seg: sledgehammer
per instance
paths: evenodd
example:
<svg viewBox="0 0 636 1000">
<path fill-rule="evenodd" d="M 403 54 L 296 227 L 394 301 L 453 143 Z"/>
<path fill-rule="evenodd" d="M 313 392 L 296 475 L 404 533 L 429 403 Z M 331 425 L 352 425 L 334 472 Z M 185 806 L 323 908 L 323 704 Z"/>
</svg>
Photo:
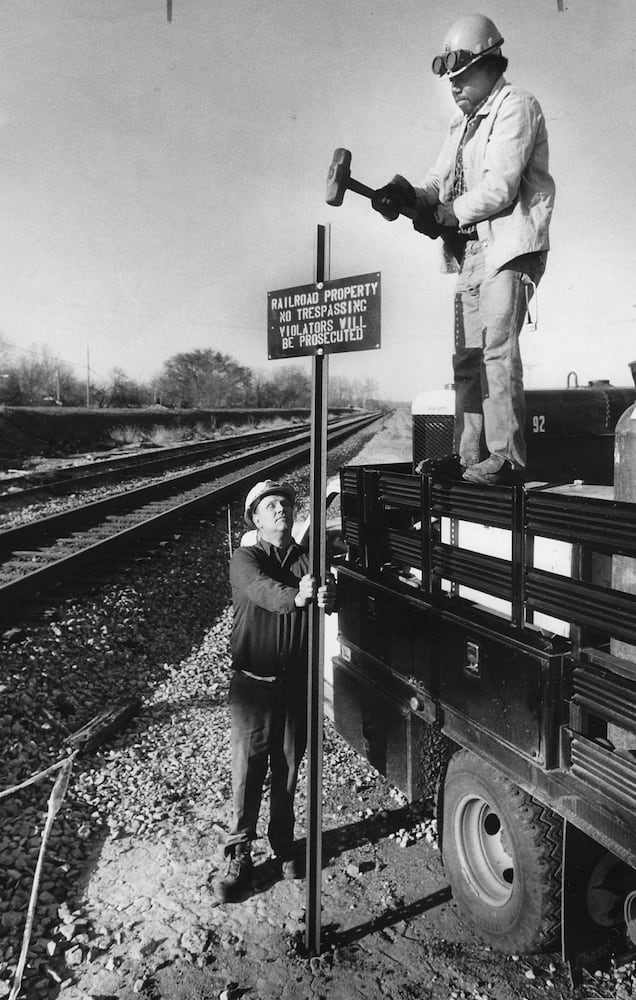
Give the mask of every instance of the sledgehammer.
<svg viewBox="0 0 636 1000">
<path fill-rule="evenodd" d="M 343 201 L 345 192 L 349 189 L 367 198 L 372 199 L 375 193 L 373 189 L 351 177 L 350 169 L 352 154 L 348 149 L 338 148 L 334 152 L 333 159 L 328 172 L 326 192 L 326 203 L 332 206 L 340 206 Z M 400 214 L 412 219 L 416 217 L 413 209 L 403 206 L 400 210 Z"/>
</svg>

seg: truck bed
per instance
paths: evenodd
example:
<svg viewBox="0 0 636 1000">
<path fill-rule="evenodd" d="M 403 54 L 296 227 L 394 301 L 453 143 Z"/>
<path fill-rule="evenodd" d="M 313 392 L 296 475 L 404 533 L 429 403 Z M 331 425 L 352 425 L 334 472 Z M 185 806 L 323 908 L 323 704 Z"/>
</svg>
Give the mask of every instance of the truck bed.
<svg viewBox="0 0 636 1000">
<path fill-rule="evenodd" d="M 615 501 L 608 487 L 597 491 L 575 487 L 483 487 L 413 474 L 407 465 L 347 467 L 341 473 L 341 504 L 348 559 L 339 567 L 341 655 L 334 660 L 334 695 L 336 726 L 409 795 L 429 794 L 434 778 L 421 763 L 430 754 L 434 732 L 494 762 L 517 784 L 631 865 L 636 867 L 636 594 L 616 586 L 616 560 L 636 560 L 636 505 Z"/>
</svg>

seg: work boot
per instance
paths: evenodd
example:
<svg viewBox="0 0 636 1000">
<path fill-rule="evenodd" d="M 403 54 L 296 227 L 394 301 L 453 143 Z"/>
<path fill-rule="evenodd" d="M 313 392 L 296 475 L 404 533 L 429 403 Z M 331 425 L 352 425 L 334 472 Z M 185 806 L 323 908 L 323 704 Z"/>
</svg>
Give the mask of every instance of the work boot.
<svg viewBox="0 0 636 1000">
<path fill-rule="evenodd" d="M 455 480 L 461 479 L 466 467 L 462 465 L 459 455 L 453 453 L 437 458 L 431 458 L 423 460 L 416 465 L 415 472 L 424 475 L 431 475 L 437 478 L 442 478 Z"/>
<path fill-rule="evenodd" d="M 481 485 L 498 486 L 510 486 L 523 484 L 525 480 L 525 469 L 521 468 L 514 469 L 510 462 L 498 455 L 490 455 L 488 458 L 467 468 L 463 474 L 463 479 L 468 482 Z"/>
<path fill-rule="evenodd" d="M 227 868 L 225 874 L 217 878 L 214 883 L 214 891 L 217 898 L 220 902 L 230 902 L 238 898 L 251 883 L 253 868 L 250 845 L 240 843 L 231 847 L 227 854 Z"/>
</svg>

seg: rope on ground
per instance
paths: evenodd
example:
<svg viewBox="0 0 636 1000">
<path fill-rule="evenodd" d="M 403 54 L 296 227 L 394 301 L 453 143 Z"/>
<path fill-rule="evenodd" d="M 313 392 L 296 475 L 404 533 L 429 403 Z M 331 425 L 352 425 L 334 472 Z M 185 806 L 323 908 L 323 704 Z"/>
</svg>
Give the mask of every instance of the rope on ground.
<svg viewBox="0 0 636 1000">
<path fill-rule="evenodd" d="M 74 751 L 72 755 L 59 761 L 42 771 L 37 773 L 19 784 L 0 791 L 0 799 L 17 792 L 41 780 L 57 770 L 64 767 L 68 760 L 72 760 L 78 752 Z"/>
<path fill-rule="evenodd" d="M 78 751 L 74 751 L 72 754 L 22 783 L 0 793 L 1 798 L 39 781 L 54 771 L 60 770 L 48 799 L 48 809 L 33 881 L 23 936 L 21 951 L 9 1000 L 16 1000 L 20 992 L 32 931 L 41 875 L 47 843 L 53 822 L 62 804 L 68 788 L 73 763 Z"/>
<path fill-rule="evenodd" d="M 0 792 L 0 799 L 17 792 L 41 780 L 56 771 L 60 771 L 57 777 L 48 801 L 48 810 L 32 887 L 20 954 L 13 986 L 8 1000 L 16 1000 L 20 991 L 32 930 L 41 874 L 46 846 L 53 821 L 61 806 L 68 788 L 73 763 L 78 754 L 92 751 L 109 735 L 113 733 L 138 712 L 141 706 L 140 700 L 135 698 L 129 701 L 120 702 L 112 709 L 102 712 L 69 738 L 69 742 L 75 744 L 76 748 L 66 757 L 18 784 Z"/>
</svg>

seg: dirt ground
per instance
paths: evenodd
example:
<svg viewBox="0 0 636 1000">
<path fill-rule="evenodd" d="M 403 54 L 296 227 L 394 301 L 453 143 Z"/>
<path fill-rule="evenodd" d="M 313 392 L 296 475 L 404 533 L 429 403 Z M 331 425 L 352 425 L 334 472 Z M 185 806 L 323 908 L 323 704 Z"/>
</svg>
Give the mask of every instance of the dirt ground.
<svg viewBox="0 0 636 1000">
<path fill-rule="evenodd" d="M 229 817 L 226 806 L 200 802 L 197 818 L 159 843 L 127 838 L 107 842 L 85 887 L 83 911 L 93 923 L 108 922 L 117 909 L 121 930 L 109 944 L 110 968 L 101 963 L 84 965 L 75 986 L 60 996 L 129 1000 L 139 995 L 158 1000 L 228 1000 L 244 997 L 248 1000 L 356 1000 L 456 1000 L 534 1000 L 539 997 L 570 998 L 575 996 L 567 970 L 556 955 L 508 957 L 494 953 L 463 926 L 453 903 L 432 833 L 429 808 L 414 811 L 390 785 L 354 755 L 327 724 L 325 761 L 340 777 L 325 776 L 321 936 L 320 955 L 306 953 L 306 881 L 276 881 L 263 840 L 256 844 L 254 888 L 235 904 L 217 904 L 208 881 L 221 864 L 222 831 Z M 186 914 L 190 929 L 181 938 L 182 956 L 161 961 L 161 948 L 167 931 L 156 923 L 159 907 L 173 907 L 175 926 Z M 304 784 L 299 791 L 299 849 L 303 851 Z"/>
</svg>

